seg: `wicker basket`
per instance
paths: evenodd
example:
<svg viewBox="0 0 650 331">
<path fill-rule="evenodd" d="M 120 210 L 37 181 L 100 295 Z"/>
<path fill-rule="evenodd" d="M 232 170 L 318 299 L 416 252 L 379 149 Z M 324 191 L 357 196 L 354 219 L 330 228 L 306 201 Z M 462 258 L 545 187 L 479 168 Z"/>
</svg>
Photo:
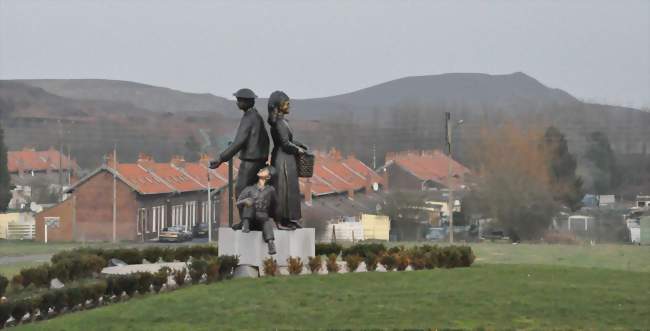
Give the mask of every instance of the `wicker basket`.
<svg viewBox="0 0 650 331">
<path fill-rule="evenodd" d="M 315 161 L 315 155 L 307 153 L 301 153 L 296 158 L 297 163 L 298 177 L 309 178 L 313 176 L 314 165 Z"/>
</svg>

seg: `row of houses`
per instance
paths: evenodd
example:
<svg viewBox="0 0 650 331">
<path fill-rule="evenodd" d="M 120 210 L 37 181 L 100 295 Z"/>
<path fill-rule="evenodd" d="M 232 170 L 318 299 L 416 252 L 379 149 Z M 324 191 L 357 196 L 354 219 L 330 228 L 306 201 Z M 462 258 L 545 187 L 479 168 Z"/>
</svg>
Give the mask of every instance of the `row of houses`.
<svg viewBox="0 0 650 331">
<path fill-rule="evenodd" d="M 36 240 L 45 240 L 45 223 L 58 224 L 47 231 L 48 241 L 99 241 L 112 240 L 114 232 L 116 240 L 140 241 L 155 240 L 164 226 L 179 225 L 190 228 L 196 224 L 212 222 L 224 225 L 228 224 L 227 163 L 214 170 L 208 169 L 209 159 L 205 154 L 198 162 L 187 162 L 180 157 L 175 157 L 168 162 L 157 162 L 149 155 L 141 154 L 135 163 L 120 163 L 107 156 L 103 165 L 83 178 L 67 189 L 67 199 L 41 212 L 36 215 Z M 354 156 L 342 156 L 336 149 L 329 152 L 317 152 L 313 178 L 300 179 L 300 188 L 303 198 L 303 209 L 304 219 L 310 222 L 327 222 L 347 215 L 356 216 L 375 207 L 381 200 L 380 192 L 385 185 L 382 177 Z M 208 215 L 208 187 L 211 191 L 211 211 Z M 239 165 L 235 162 L 234 175 Z M 113 220 L 115 216 L 115 227 L 113 231 Z"/>
</svg>

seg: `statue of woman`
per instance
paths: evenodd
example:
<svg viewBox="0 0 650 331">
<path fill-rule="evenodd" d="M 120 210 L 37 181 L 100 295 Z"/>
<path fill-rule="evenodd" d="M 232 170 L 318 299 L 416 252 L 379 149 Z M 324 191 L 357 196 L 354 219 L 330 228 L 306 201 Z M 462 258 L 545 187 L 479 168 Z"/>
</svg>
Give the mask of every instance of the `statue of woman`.
<svg viewBox="0 0 650 331">
<path fill-rule="evenodd" d="M 274 219 L 277 224 L 279 229 L 291 229 L 302 228 L 298 222 L 301 218 L 301 197 L 299 188 L 297 164 L 296 163 L 296 156 L 302 153 L 306 153 L 309 147 L 293 139 L 293 134 L 286 118 L 290 110 L 290 99 L 283 91 L 275 91 L 270 96 L 268 102 L 268 121 L 272 138 L 274 144 L 271 156 L 271 164 L 276 170 L 276 174 L 272 179 L 271 183 L 275 188 L 277 196 L 275 215 Z"/>
</svg>

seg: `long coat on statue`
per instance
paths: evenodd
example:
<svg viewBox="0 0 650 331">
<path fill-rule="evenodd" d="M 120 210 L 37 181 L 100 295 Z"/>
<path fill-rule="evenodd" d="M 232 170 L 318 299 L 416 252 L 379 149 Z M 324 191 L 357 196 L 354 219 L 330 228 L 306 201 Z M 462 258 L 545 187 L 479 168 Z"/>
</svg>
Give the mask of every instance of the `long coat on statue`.
<svg viewBox="0 0 650 331">
<path fill-rule="evenodd" d="M 301 197 L 299 187 L 296 159 L 299 148 L 305 145 L 293 140 L 293 134 L 286 119 L 279 115 L 276 120 L 271 123 L 271 134 L 274 144 L 271 156 L 271 164 L 276 169 L 276 173 L 272 180 L 272 184 L 275 188 L 277 196 L 277 201 L 275 213 L 275 221 L 288 220 L 301 220 Z"/>
</svg>

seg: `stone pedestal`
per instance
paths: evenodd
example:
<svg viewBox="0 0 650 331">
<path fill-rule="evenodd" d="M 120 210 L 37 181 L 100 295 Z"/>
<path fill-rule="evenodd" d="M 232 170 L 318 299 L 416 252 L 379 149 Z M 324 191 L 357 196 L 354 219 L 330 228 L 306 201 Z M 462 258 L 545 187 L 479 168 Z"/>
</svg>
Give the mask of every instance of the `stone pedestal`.
<svg viewBox="0 0 650 331">
<path fill-rule="evenodd" d="M 267 244 L 262 240 L 262 231 L 252 231 L 248 233 L 244 233 L 239 230 L 235 231 L 230 228 L 220 228 L 218 238 L 219 255 L 238 255 L 240 265 L 245 265 L 257 267 L 262 267 L 264 259 L 269 258 Z M 277 254 L 272 256 L 277 262 L 279 266 L 287 266 L 287 257 L 300 257 L 306 264 L 309 256 L 315 256 L 315 229 L 311 228 L 304 228 L 291 231 L 279 230 L 274 230 L 275 242 Z"/>
</svg>

